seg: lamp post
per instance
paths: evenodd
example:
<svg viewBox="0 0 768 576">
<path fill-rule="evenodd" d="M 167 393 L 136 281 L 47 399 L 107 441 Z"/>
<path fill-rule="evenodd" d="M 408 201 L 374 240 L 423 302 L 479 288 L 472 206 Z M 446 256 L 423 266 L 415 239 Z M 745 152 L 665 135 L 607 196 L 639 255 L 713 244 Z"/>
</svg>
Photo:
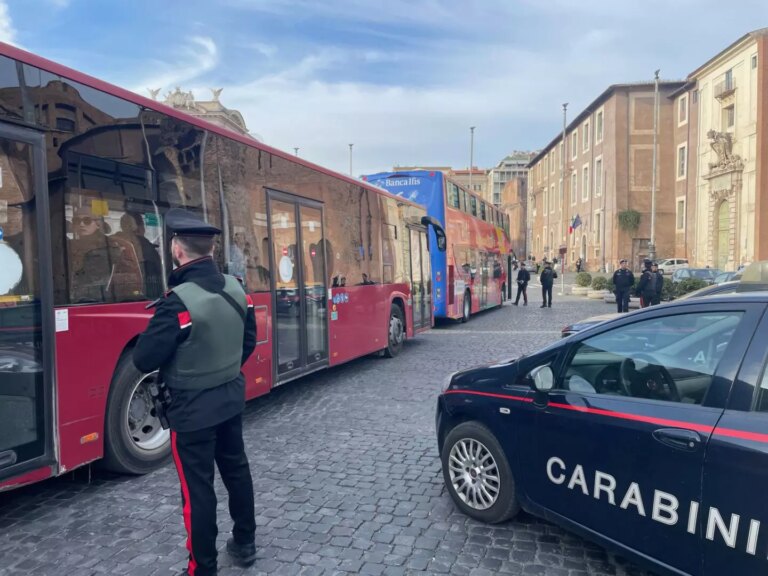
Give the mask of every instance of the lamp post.
<svg viewBox="0 0 768 576">
<path fill-rule="evenodd" d="M 353 150 L 353 143 L 351 143 L 347 146 L 349 146 L 349 173 L 350 177 L 353 177 L 353 158 L 352 154 Z"/>
<path fill-rule="evenodd" d="M 567 109 L 568 103 L 562 103 L 563 117 L 563 123 L 561 157 L 561 176 L 560 187 L 558 191 L 558 197 L 560 206 L 560 233 L 563 234 L 564 203 L 565 205 L 565 183 L 566 149 Z M 565 295 L 564 282 L 564 273 L 565 257 L 567 253 L 567 236 L 565 242 L 566 250 L 566 254 L 560 254 L 561 272 L 561 282 L 560 295 Z"/>
<path fill-rule="evenodd" d="M 299 147 L 294 147 L 295 155 L 298 156 Z"/>
<path fill-rule="evenodd" d="M 651 202 L 651 224 L 649 248 L 649 258 L 654 261 L 656 257 L 656 239 L 655 235 L 656 215 L 656 183 L 657 161 L 657 143 L 658 121 L 659 91 L 659 69 L 655 70 L 654 87 L 654 104 L 653 127 L 653 142 L 652 165 L 652 179 Z"/>
<path fill-rule="evenodd" d="M 473 161 L 473 154 L 474 134 L 475 126 L 470 126 L 470 154 L 469 177 L 469 188 L 472 192 L 472 183 Z"/>
</svg>

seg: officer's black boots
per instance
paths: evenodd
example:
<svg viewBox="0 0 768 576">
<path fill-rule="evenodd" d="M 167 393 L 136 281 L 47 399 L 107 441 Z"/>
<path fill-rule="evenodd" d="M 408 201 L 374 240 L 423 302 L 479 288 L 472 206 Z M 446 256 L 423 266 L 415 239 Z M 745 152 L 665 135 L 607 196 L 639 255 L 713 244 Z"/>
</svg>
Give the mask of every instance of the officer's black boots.
<svg viewBox="0 0 768 576">
<path fill-rule="evenodd" d="M 226 547 L 227 551 L 237 565 L 241 567 L 248 567 L 254 564 L 256 557 L 256 548 L 254 543 L 244 545 L 238 544 L 233 540 L 235 539 L 231 537 L 227 540 Z"/>
</svg>

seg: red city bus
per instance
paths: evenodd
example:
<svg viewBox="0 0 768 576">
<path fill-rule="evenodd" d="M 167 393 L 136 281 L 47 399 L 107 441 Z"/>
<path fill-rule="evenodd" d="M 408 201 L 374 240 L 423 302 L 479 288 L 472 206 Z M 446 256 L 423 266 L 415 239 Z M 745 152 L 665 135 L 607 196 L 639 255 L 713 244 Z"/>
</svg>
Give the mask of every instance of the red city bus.
<svg viewBox="0 0 768 576">
<path fill-rule="evenodd" d="M 445 229 L 448 249 L 444 252 L 436 250 L 433 242 L 431 254 L 432 276 L 436 318 L 444 318 L 468 320 L 472 313 L 502 305 L 508 284 L 506 271 L 512 252 L 509 230 L 509 216 L 455 182 L 441 171 L 411 170 L 407 171 L 376 173 L 362 178 L 399 196 L 423 205 L 430 216 Z"/>
<path fill-rule="evenodd" d="M 163 222 L 165 213 L 175 206 L 196 212 L 223 231 L 214 257 L 221 269 L 241 277 L 256 306 L 258 345 L 244 368 L 247 399 L 305 374 L 375 352 L 396 356 L 405 339 L 432 326 L 429 228 L 444 235 L 421 206 L 165 106 L 12 47 L 0 44 L 0 491 L 35 482 L 101 459 L 108 468 L 122 473 L 146 473 L 164 462 L 169 453 L 169 433 L 161 428 L 147 390 L 158 374 L 140 374 L 131 362 L 131 349 L 152 313 L 145 305 L 164 293 L 171 263 Z"/>
</svg>

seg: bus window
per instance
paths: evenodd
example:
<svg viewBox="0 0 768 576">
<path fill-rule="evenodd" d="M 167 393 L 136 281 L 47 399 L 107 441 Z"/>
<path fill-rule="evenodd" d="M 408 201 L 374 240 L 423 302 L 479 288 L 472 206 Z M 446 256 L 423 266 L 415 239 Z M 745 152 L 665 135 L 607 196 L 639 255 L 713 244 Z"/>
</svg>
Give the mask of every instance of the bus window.
<svg viewBox="0 0 768 576">
<path fill-rule="evenodd" d="M 486 219 L 486 203 L 481 201 L 480 204 L 480 215 L 481 219 L 485 221 Z"/>
<path fill-rule="evenodd" d="M 448 204 L 456 209 L 460 208 L 460 191 L 457 185 L 449 182 L 447 187 L 448 199 Z"/>
<path fill-rule="evenodd" d="M 466 213 L 470 213 L 470 209 L 469 196 L 466 191 L 461 190 L 462 199 L 462 203 L 461 210 Z"/>
<path fill-rule="evenodd" d="M 477 206 L 477 200 L 474 196 L 470 196 L 471 212 L 472 216 L 478 217 Z"/>
</svg>

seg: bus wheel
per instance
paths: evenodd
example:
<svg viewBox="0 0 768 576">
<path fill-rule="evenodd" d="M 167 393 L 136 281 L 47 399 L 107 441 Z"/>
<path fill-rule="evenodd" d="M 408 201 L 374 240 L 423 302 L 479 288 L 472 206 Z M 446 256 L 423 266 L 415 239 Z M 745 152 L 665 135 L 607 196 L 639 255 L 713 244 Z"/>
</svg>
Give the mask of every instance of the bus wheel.
<svg viewBox="0 0 768 576">
<path fill-rule="evenodd" d="M 464 323 L 468 321 L 471 315 L 471 295 L 469 291 L 466 291 L 464 295 L 463 304 L 463 311 L 462 315 L 461 322 Z"/>
<path fill-rule="evenodd" d="M 110 390 L 105 425 L 104 466 L 111 471 L 129 474 L 142 474 L 152 471 L 166 462 L 170 455 L 170 432 L 163 429 L 151 400 L 149 385 L 158 378 L 158 372 L 143 374 L 135 368 L 129 354 L 122 359 L 115 373 Z"/>
<path fill-rule="evenodd" d="M 405 338 L 405 324 L 403 311 L 399 305 L 392 303 L 391 308 L 388 329 L 388 343 L 387 348 L 383 351 L 386 357 L 392 358 L 398 355 L 402 349 Z"/>
</svg>

